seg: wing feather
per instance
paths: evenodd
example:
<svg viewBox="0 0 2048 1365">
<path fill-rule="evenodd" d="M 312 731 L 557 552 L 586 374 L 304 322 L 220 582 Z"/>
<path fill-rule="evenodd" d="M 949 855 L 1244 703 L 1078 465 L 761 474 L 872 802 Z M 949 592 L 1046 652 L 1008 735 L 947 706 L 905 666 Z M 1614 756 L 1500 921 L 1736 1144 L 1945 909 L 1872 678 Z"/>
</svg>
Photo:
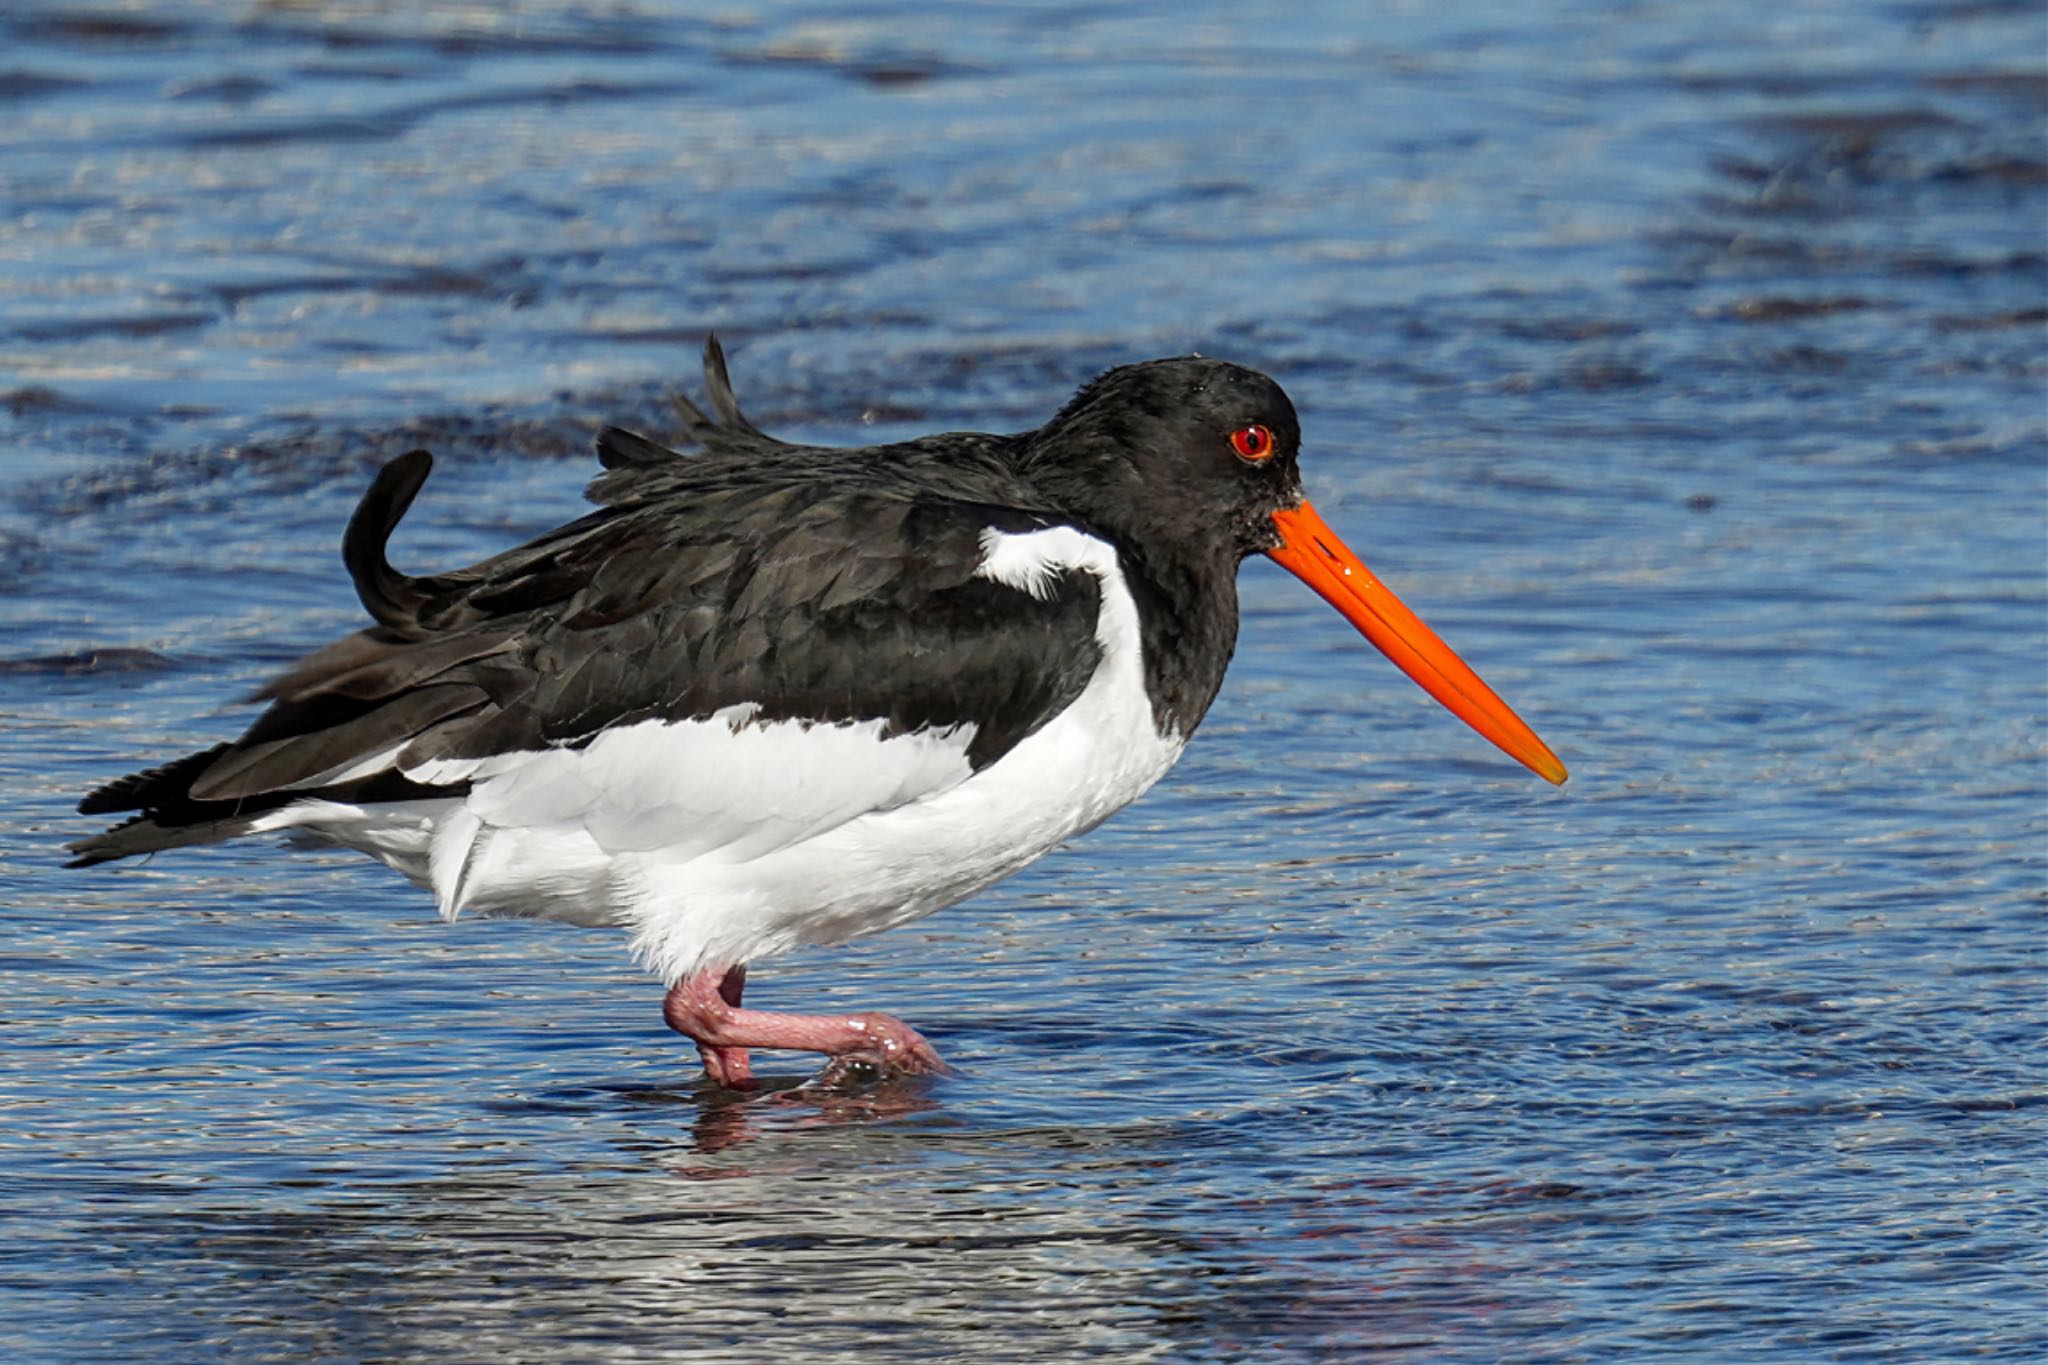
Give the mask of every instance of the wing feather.
<svg viewBox="0 0 2048 1365">
<path fill-rule="evenodd" d="M 367 757 L 388 751 L 394 755 L 423 730 L 448 719 L 478 710 L 488 700 L 482 689 L 460 683 L 433 685 L 406 690 L 345 721 L 281 738 L 240 743 L 224 753 L 193 780 L 187 794 L 196 801 L 229 801 L 309 785 L 323 785 L 323 775 L 356 767 Z"/>
<path fill-rule="evenodd" d="M 89 812 L 141 811 L 137 821 L 74 847 L 89 862 L 248 831 L 255 816 L 307 801 L 457 799 L 480 824 L 459 854 L 436 843 L 431 876 L 445 908 L 459 905 L 493 830 L 572 822 L 607 849 L 698 850 L 736 858 L 941 789 L 998 759 L 1079 696 L 1096 666 L 1100 585 L 1088 571 L 1064 572 L 1035 594 L 978 575 L 985 531 L 1041 529 L 1053 518 L 1015 510 L 1031 499 L 999 459 L 1010 437 L 950 437 L 942 480 L 930 460 L 890 462 L 890 448 L 846 452 L 788 445 L 761 434 L 741 413 L 715 339 L 705 350 L 711 417 L 684 404 L 685 426 L 705 453 L 666 457 L 642 438 L 611 437 L 606 507 L 466 570 L 415 578 L 391 568 L 385 547 L 431 470 L 426 452 L 406 454 L 378 475 L 350 524 L 343 555 L 374 626 L 313 653 L 257 693 L 269 706 L 238 741 L 106 786 L 86 799 Z"/>
</svg>

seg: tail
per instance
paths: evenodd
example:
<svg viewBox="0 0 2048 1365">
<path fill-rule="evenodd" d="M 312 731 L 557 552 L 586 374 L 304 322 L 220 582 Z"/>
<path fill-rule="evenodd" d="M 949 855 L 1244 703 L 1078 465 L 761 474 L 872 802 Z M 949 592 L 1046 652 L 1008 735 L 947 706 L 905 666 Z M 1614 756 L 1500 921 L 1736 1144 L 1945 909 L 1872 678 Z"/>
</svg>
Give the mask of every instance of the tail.
<svg viewBox="0 0 2048 1365">
<path fill-rule="evenodd" d="M 224 840 L 250 831 L 258 812 L 237 809 L 243 802 L 197 802 L 188 797 L 192 781 L 233 746 L 222 744 L 162 766 L 126 776 L 94 790 L 78 804 L 81 814 L 98 815 L 130 810 L 143 812 L 97 835 L 66 846 L 76 856 L 65 866 L 77 868 L 180 846 Z"/>
<path fill-rule="evenodd" d="M 390 770 L 335 784 L 283 787 L 213 800 L 193 795 L 193 787 L 253 748 L 245 740 L 216 746 L 106 784 L 88 794 L 77 806 L 81 814 L 101 815 L 133 810 L 132 817 L 94 836 L 68 844 L 65 850 L 75 856 L 64 866 L 79 868 L 180 847 L 221 842 L 272 827 L 265 817 L 295 802 L 310 800 L 362 805 L 460 794 L 468 785 L 427 786 Z"/>
<path fill-rule="evenodd" d="M 426 686 L 452 667 L 492 653 L 503 645 L 504 636 L 475 632 L 452 641 L 437 639 L 419 617 L 447 580 L 404 576 L 386 560 L 387 541 L 432 468 L 427 451 L 414 451 L 387 464 L 367 491 L 345 534 L 343 556 L 365 608 L 380 624 L 315 652 L 255 695 L 274 703 L 241 738 L 111 782 L 87 794 L 77 809 L 87 816 L 134 812 L 124 823 L 67 846 L 75 868 L 174 848 L 223 841 L 270 827 L 264 817 L 300 800 L 325 800 L 352 803 L 413 800 L 457 789 L 416 784 L 391 767 L 367 770 L 363 758 L 387 750 L 394 753 L 428 724 L 474 709 L 484 695 L 474 687 Z"/>
</svg>

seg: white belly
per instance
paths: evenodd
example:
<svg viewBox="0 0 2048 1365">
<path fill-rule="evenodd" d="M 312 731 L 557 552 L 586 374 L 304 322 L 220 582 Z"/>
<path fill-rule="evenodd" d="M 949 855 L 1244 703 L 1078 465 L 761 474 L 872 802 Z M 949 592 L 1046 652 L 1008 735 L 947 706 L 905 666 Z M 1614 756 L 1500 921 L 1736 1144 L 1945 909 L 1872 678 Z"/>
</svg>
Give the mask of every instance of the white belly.
<svg viewBox="0 0 2048 1365">
<path fill-rule="evenodd" d="M 665 979 L 673 980 L 702 966 L 751 960 L 806 944 L 831 943 L 900 925 L 950 905 L 1030 863 L 1067 838 L 1093 827 L 1147 790 L 1176 761 L 1185 741 L 1157 734 L 1142 683 L 1100 673 L 1078 701 L 991 766 L 937 795 L 854 820 L 746 863 L 670 859 L 658 850 L 620 859 L 619 870 L 633 908 L 634 951 Z"/>
</svg>

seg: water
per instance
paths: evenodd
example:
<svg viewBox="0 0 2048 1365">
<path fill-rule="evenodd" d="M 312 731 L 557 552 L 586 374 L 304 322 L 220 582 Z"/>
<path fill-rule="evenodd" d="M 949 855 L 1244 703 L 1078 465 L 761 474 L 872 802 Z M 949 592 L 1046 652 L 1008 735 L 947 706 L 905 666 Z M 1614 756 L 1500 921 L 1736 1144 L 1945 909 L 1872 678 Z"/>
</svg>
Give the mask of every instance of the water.
<svg viewBox="0 0 2048 1365">
<path fill-rule="evenodd" d="M 2042 955 L 2048 716 L 2048 133 L 2037 6 L 1965 3 L 1347 7 L 841 5 L 396 7 L 310 4 L 10 7 L 0 24 L 1 715 L 7 1046 L 0 1053 L 0 1340 L 9 1359 L 1347 1359 L 2038 1359 L 2048 1354 L 2048 1017 Z M 1551 793 L 1434 708 L 1289 578 L 1251 565 L 1239 662 L 1190 756 L 1143 804 L 1013 881 L 909 930 L 765 965 L 752 992 L 771 1007 L 887 1007 L 921 1026 L 964 1073 L 939 1085 L 820 1094 L 787 1057 L 758 1097 L 708 1094 L 613 937 L 546 926 L 436 921 L 424 897 L 364 861 L 237 845 L 81 874 L 55 868 L 90 784 L 239 729 L 229 698 L 355 619 L 337 534 L 376 461 L 420 443 L 444 458 L 394 553 L 415 569 L 463 562 L 572 515 L 598 421 L 659 431 L 706 327 L 727 338 L 743 398 L 771 431 L 830 442 L 1036 422 L 1103 365 L 1196 348 L 1269 368 L 1302 407 L 1322 510 L 1562 753 L 1575 780 Z"/>
</svg>

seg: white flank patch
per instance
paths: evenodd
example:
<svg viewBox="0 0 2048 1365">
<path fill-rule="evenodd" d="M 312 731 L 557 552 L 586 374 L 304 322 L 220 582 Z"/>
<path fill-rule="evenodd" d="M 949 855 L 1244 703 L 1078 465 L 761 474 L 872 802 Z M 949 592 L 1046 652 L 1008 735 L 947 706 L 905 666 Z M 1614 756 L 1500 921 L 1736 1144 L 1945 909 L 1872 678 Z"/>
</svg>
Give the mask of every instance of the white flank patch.
<svg viewBox="0 0 2048 1365">
<path fill-rule="evenodd" d="M 1120 577 L 1113 547 L 1076 529 L 1062 526 L 1025 533 L 1007 533 L 988 527 L 980 536 L 983 557 L 975 572 L 977 576 L 1017 588 L 1042 601 L 1050 595 L 1051 586 L 1062 572 L 1078 569 L 1092 572 L 1106 584 L 1112 576 Z M 1135 610 L 1130 618 L 1135 631 Z"/>
<path fill-rule="evenodd" d="M 885 736 L 882 720 L 840 724 L 759 721 L 757 705 L 733 706 L 700 721 L 646 721 L 602 733 L 585 746 L 420 764 L 405 774 L 420 783 L 470 782 L 468 795 L 363 808 L 310 800 L 273 813 L 261 825 L 363 849 L 433 890 L 445 916 L 470 911 L 629 927 L 637 954 L 670 982 L 705 965 L 749 961 L 803 944 L 837 942 L 927 915 L 1014 871 L 1143 794 L 1177 759 L 1186 738 L 1159 733 L 1145 687 L 1137 613 L 1110 545 L 1067 526 L 1022 533 L 984 531 L 979 576 L 1043 598 L 1061 572 L 1089 571 L 1100 583 L 1099 667 L 1075 702 L 978 774 L 965 759 L 974 726 Z"/>
</svg>

